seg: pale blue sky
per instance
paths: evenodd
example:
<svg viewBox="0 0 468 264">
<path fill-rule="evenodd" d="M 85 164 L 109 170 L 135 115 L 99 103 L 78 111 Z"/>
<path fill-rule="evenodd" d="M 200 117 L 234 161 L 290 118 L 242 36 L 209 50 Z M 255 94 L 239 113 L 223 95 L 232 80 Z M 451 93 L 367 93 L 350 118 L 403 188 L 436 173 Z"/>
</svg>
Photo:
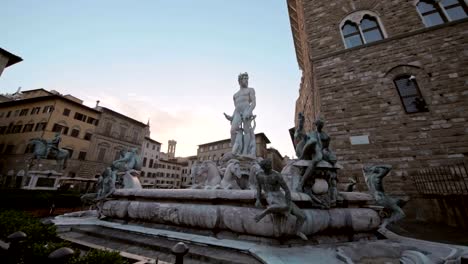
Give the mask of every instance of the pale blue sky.
<svg viewBox="0 0 468 264">
<path fill-rule="evenodd" d="M 84 100 L 86 105 L 94 106 L 96 100 L 101 100 L 101 105 L 123 113 L 145 123 L 150 118 L 152 138 L 163 143 L 163 150 L 167 150 L 167 140 L 174 139 L 178 142 L 176 152 L 179 156 L 196 155 L 197 145 L 229 137 L 229 122 L 223 118 L 222 112 L 233 113 L 232 95 L 238 90 L 237 75 L 246 70 L 250 76 L 249 86 L 255 88 L 257 95 L 257 106 L 253 113 L 258 115 L 256 132 L 264 132 L 272 142 L 271 146 L 276 148 L 284 155 L 292 156 L 294 150 L 287 130 L 293 126 L 295 101 L 298 95 L 300 72 L 297 65 L 285 0 L 140 0 L 136 1 L 106 0 L 86 0 L 74 1 L 52 0 L 1 0 L 2 16 L 0 46 L 25 60 L 6 69 L 0 78 L 0 93 L 12 93 L 20 86 L 25 90 L 43 88 L 73 95 Z"/>
</svg>

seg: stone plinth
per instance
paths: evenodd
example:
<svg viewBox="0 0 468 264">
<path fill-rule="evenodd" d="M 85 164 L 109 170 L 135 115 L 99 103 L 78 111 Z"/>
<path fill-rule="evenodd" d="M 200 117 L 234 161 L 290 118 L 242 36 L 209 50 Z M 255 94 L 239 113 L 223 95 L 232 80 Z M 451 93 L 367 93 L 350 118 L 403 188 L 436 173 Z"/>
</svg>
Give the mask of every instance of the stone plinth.
<svg viewBox="0 0 468 264">
<path fill-rule="evenodd" d="M 45 170 L 41 171 L 37 170 L 30 170 L 26 176 L 25 180 L 22 184 L 22 189 L 49 190 L 56 190 L 58 187 L 59 180 L 62 176 L 62 173 L 51 170 Z"/>
<path fill-rule="evenodd" d="M 115 219 L 121 219 L 197 229 L 226 231 L 241 234 L 266 237 L 294 236 L 295 217 L 291 215 L 287 217 L 269 215 L 259 222 L 255 222 L 254 217 L 265 208 L 254 208 L 255 198 L 255 192 L 248 190 L 164 190 L 155 189 L 151 190 L 117 190 L 110 201 L 105 202 L 103 206 L 103 215 Z M 376 211 L 368 208 L 336 208 L 328 210 L 301 208 L 308 218 L 302 228 L 302 232 L 307 235 L 311 235 L 319 233 L 335 233 L 340 230 L 345 230 L 354 233 L 375 231 L 380 223 L 380 217 Z M 300 193 L 293 193 L 292 197 L 295 202 L 306 204 L 310 199 L 307 195 Z M 365 195 L 357 197 L 367 201 Z M 348 199 L 356 196 L 348 195 Z"/>
</svg>

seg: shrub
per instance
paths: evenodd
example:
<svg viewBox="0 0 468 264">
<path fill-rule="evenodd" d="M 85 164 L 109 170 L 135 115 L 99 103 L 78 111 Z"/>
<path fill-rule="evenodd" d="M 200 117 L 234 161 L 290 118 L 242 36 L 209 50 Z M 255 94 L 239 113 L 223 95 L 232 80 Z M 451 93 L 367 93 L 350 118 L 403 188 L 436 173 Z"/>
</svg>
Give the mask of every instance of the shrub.
<svg viewBox="0 0 468 264">
<path fill-rule="evenodd" d="M 24 212 L 20 211 L 11 210 L 8 210 L 0 212 L 0 239 L 5 240 L 7 236 L 16 231 L 21 231 L 27 234 L 27 241 L 45 242 L 57 239 L 56 230 L 55 226 L 51 225 L 46 225 L 42 224 L 39 220 Z"/>
<path fill-rule="evenodd" d="M 62 247 L 68 247 L 72 248 L 71 243 L 62 240 L 57 236 L 55 226 L 42 224 L 39 220 L 24 212 L 12 210 L 0 211 L 0 239 L 6 240 L 9 235 L 17 231 L 21 231 L 27 234 L 27 238 L 23 241 L 19 247 L 15 249 L 15 254 L 8 254 L 8 257 L 0 261 L 1 263 L 12 264 L 22 263 L 26 264 L 31 263 L 47 263 L 47 256 L 54 251 Z M 91 250 L 81 258 L 79 256 L 80 250 L 74 249 L 76 254 L 66 263 L 71 264 L 127 264 L 128 262 L 115 251 Z"/>
<path fill-rule="evenodd" d="M 129 262 L 119 255 L 120 254 L 116 251 L 115 251 L 93 250 L 90 250 L 87 254 L 80 258 L 79 257 L 75 257 L 70 260 L 67 264 L 128 264 Z"/>
<path fill-rule="evenodd" d="M 27 236 L 18 248 L 14 249 L 15 253 L 14 255 L 10 254 L 9 258 L 5 259 L 6 263 L 36 263 L 40 260 L 45 260 L 52 251 L 58 248 L 68 245 L 57 237 L 55 226 L 43 224 L 37 219 L 24 212 L 11 210 L 8 210 L 0 212 L 0 239 L 5 240 L 7 239 L 8 235 L 17 231 L 23 231 Z"/>
</svg>

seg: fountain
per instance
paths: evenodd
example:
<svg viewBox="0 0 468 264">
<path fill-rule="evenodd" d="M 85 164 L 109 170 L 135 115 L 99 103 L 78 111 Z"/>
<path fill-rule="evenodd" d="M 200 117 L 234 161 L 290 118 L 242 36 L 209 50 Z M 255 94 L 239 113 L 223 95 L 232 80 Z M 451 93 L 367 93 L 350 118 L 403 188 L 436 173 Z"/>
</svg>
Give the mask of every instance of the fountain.
<svg viewBox="0 0 468 264">
<path fill-rule="evenodd" d="M 152 258 L 173 261 L 170 249 L 176 243 L 183 242 L 190 247 L 185 259 L 189 263 L 461 263 L 461 257 L 468 254 L 468 247 L 436 243 L 403 237 L 386 229 L 386 225 L 405 217 L 402 209 L 403 201 L 389 197 L 383 190 L 382 179 L 391 171 L 391 166 L 381 165 L 366 167 L 363 171 L 370 193 L 339 191 L 336 182 L 338 170 L 342 169 L 330 147 L 330 137 L 322 130 L 325 121 L 316 119 L 316 130 L 308 133 L 303 132 L 303 115 L 299 116 L 299 122 L 294 139 L 298 159 L 290 161 L 281 173 L 272 171 L 268 160 L 257 159 L 252 152 L 249 135 L 254 132 L 250 122 L 254 119 L 252 112 L 255 106 L 255 94 L 253 88 L 247 88 L 246 73 L 239 76 L 240 90 L 234 97 L 236 109 L 232 116 L 225 115 L 231 122 L 232 152 L 225 154 L 220 166 L 208 161 L 194 166 L 194 184 L 191 189 L 140 189 L 137 184 L 115 189 L 117 174 L 112 171 L 119 171 L 127 176 L 138 169 L 137 162 L 131 166 L 132 159 L 121 159 L 109 168 L 98 192 L 91 200 L 97 203 L 98 213 L 80 212 L 57 217 L 53 220 L 59 228 L 62 238 L 78 244 L 98 247 L 102 246 Z M 249 175 L 247 179 L 241 175 Z"/>
</svg>

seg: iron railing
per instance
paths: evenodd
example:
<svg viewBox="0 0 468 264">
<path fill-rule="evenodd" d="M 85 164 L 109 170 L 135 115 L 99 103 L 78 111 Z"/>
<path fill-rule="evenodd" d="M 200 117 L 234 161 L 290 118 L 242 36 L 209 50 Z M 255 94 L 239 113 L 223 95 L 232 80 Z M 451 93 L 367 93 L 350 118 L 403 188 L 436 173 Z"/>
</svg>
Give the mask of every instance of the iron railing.
<svg viewBox="0 0 468 264">
<path fill-rule="evenodd" d="M 454 164 L 435 167 L 429 167 L 420 169 L 414 177 L 416 188 L 420 194 L 427 195 L 445 196 L 450 195 L 468 195 L 468 174 L 466 164 L 462 162 Z"/>
</svg>

